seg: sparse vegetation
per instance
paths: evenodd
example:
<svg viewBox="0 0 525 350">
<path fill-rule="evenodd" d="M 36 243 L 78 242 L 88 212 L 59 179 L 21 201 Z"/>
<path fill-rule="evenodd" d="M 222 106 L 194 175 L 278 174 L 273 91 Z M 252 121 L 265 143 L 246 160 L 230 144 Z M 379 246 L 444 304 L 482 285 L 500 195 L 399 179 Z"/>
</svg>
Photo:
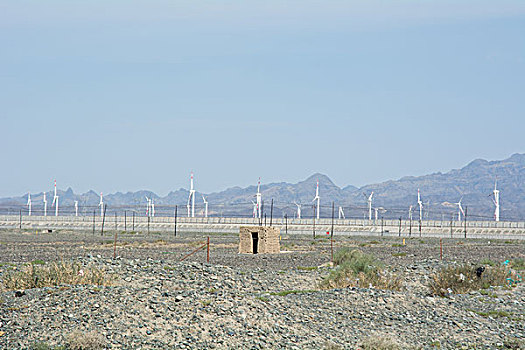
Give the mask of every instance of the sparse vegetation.
<svg viewBox="0 0 525 350">
<path fill-rule="evenodd" d="M 270 295 L 277 296 L 286 296 L 290 294 L 295 294 L 308 293 L 317 292 L 314 290 L 284 290 L 286 291 L 275 292 L 271 292 Z"/>
<path fill-rule="evenodd" d="M 34 344 L 29 348 L 32 350 L 65 350 L 67 349 L 63 346 L 52 346 L 44 342 L 39 342 Z"/>
<path fill-rule="evenodd" d="M 258 296 L 255 298 L 264 302 L 268 302 L 269 300 L 269 298 L 264 296 Z"/>
<path fill-rule="evenodd" d="M 24 289 L 47 287 L 58 286 L 62 284 L 71 284 L 76 285 L 80 284 L 103 285 L 110 285 L 113 279 L 112 276 L 107 276 L 103 270 L 92 266 L 82 266 L 80 263 L 60 261 L 51 263 L 46 265 L 39 265 L 31 264 L 24 267 L 22 271 L 12 271 L 5 276 L 3 282 L 4 287 L 9 290 Z"/>
<path fill-rule="evenodd" d="M 43 265 L 46 263 L 42 260 L 38 259 L 37 260 L 33 260 L 31 263 L 31 264 L 36 265 Z"/>
<path fill-rule="evenodd" d="M 105 340 L 103 336 L 93 331 L 89 332 L 84 332 L 77 330 L 69 334 L 66 338 L 67 350 L 94 350 L 103 349 L 105 345 Z"/>
<path fill-rule="evenodd" d="M 392 253 L 392 256 L 397 257 L 404 257 L 408 254 L 405 252 L 400 252 L 398 253 Z"/>
<path fill-rule="evenodd" d="M 365 350 L 397 350 L 406 349 L 406 347 L 398 342 L 395 338 L 389 336 L 373 335 L 375 336 L 370 336 L 361 341 L 359 345 L 360 349 Z"/>
<path fill-rule="evenodd" d="M 316 266 L 310 267 L 298 266 L 297 268 L 298 270 L 307 271 L 317 270 L 317 267 Z"/>
<path fill-rule="evenodd" d="M 504 267 L 488 267 L 482 272 L 479 278 L 476 272 L 477 267 L 464 264 L 459 266 L 451 266 L 444 268 L 431 277 L 429 286 L 432 294 L 442 296 L 449 294 L 460 294 L 475 290 L 486 289 L 492 286 L 502 286 L 506 285 L 506 279 L 508 275 L 508 270 Z"/>
<path fill-rule="evenodd" d="M 515 269 L 516 270 L 525 270 L 525 259 L 521 258 L 517 259 L 512 260 L 510 264 L 511 268 Z"/>
<path fill-rule="evenodd" d="M 483 265 L 494 266 L 498 265 L 497 264 L 496 262 L 490 259 L 486 258 L 482 259 L 479 263 Z"/>
<path fill-rule="evenodd" d="M 364 288 L 375 287 L 373 288 L 400 290 L 402 286 L 401 279 L 397 276 L 387 272 L 383 267 L 372 255 L 364 253 L 358 250 L 351 250 L 348 246 L 337 251 L 334 255 L 334 263 L 337 267 L 321 282 L 320 287 L 324 289 L 335 288 L 344 288 L 357 286 Z"/>
</svg>

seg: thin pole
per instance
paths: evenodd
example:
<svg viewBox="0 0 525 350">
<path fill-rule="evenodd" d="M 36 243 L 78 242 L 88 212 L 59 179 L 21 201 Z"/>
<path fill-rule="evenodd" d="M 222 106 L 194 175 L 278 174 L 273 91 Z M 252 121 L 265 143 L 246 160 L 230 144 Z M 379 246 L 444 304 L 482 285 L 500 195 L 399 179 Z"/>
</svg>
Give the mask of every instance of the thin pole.
<svg viewBox="0 0 525 350">
<path fill-rule="evenodd" d="M 452 228 L 453 222 L 453 217 L 451 214 L 450 227 L 450 237 L 453 238 L 453 226 Z"/>
<path fill-rule="evenodd" d="M 132 231 L 135 231 L 135 211 L 131 212 L 133 213 L 132 218 Z"/>
<path fill-rule="evenodd" d="M 285 214 L 285 232 L 287 235 L 287 214 Z"/>
<path fill-rule="evenodd" d="M 466 205 L 465 209 L 464 220 L 464 237 L 466 240 L 467 236 L 467 218 L 468 208 Z"/>
<path fill-rule="evenodd" d="M 401 236 L 401 232 L 402 220 L 400 216 L 399 221 L 399 232 L 398 236 L 400 237 Z"/>
<path fill-rule="evenodd" d="M 95 233 L 95 214 L 96 210 L 93 210 L 93 236 Z"/>
<path fill-rule="evenodd" d="M 148 216 L 147 219 L 147 230 L 149 236 L 150 233 L 150 216 Z"/>
<path fill-rule="evenodd" d="M 422 221 L 423 220 L 419 219 L 419 235 L 421 238 L 422 234 Z"/>
<path fill-rule="evenodd" d="M 114 252 L 113 257 L 115 260 L 116 256 L 116 250 L 117 236 L 118 232 L 116 229 L 114 236 Z"/>
<path fill-rule="evenodd" d="M 22 211 L 20 208 L 19 219 L 19 227 L 21 230 L 22 226 Z"/>
<path fill-rule="evenodd" d="M 314 241 L 316 237 L 315 226 L 315 216 L 316 212 L 315 207 L 315 203 L 313 206 L 313 237 Z"/>
<path fill-rule="evenodd" d="M 207 263 L 209 263 L 210 257 L 210 238 L 208 235 L 207 240 Z"/>
<path fill-rule="evenodd" d="M 271 200 L 271 205 L 270 220 L 270 227 L 272 226 L 273 216 L 273 197 Z"/>
<path fill-rule="evenodd" d="M 104 230 L 105 216 L 106 214 L 107 204 L 104 204 L 103 211 L 103 215 L 101 229 L 101 236 L 103 236 Z"/>
<path fill-rule="evenodd" d="M 443 256 L 443 249 L 442 238 L 440 238 L 440 260 L 442 260 Z"/>
<path fill-rule="evenodd" d="M 335 204 L 336 203 L 332 202 L 332 214 L 331 231 L 330 239 L 331 245 L 331 260 L 333 263 L 333 243 L 334 225 L 334 212 Z"/>
<path fill-rule="evenodd" d="M 267 217 L 265 213 L 264 215 L 264 226 L 266 226 L 266 221 Z"/>
<path fill-rule="evenodd" d="M 384 232 L 384 224 L 383 215 L 381 218 L 381 236 L 383 236 Z"/>
<path fill-rule="evenodd" d="M 127 233 L 127 213 L 128 212 L 124 211 L 124 222 L 125 230 Z"/>
<path fill-rule="evenodd" d="M 334 216 L 335 204 L 336 203 L 332 202 L 332 210 L 331 227 L 331 238 L 333 237 L 334 231 Z"/>
<path fill-rule="evenodd" d="M 114 213 L 115 221 L 115 229 L 116 231 L 118 227 L 117 220 L 117 212 Z"/>
<path fill-rule="evenodd" d="M 175 205 L 174 218 L 174 237 L 178 236 L 177 235 L 177 205 Z"/>
</svg>

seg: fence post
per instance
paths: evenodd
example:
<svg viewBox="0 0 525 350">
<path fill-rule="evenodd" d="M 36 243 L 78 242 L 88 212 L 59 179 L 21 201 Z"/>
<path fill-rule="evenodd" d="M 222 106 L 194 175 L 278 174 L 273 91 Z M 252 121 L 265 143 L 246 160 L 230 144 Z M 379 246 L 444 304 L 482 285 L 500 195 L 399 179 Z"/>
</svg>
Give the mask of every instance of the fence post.
<svg viewBox="0 0 525 350">
<path fill-rule="evenodd" d="M 381 236 L 383 236 L 384 232 L 384 220 L 382 215 L 381 220 Z"/>
<path fill-rule="evenodd" d="M 174 218 L 174 237 L 178 236 L 177 235 L 177 205 L 175 205 Z"/>
<path fill-rule="evenodd" d="M 287 235 L 287 214 L 285 214 L 285 232 Z"/>
<path fill-rule="evenodd" d="M 401 229 L 402 223 L 402 219 L 400 216 L 399 221 L 399 232 L 398 236 L 401 237 Z"/>
<path fill-rule="evenodd" d="M 93 210 L 93 235 L 95 235 L 95 210 Z"/>
<path fill-rule="evenodd" d="M 127 232 L 127 213 L 125 209 L 124 214 L 124 220 L 125 232 Z"/>
<path fill-rule="evenodd" d="M 133 211 L 132 214 L 133 214 L 132 217 L 132 231 L 135 231 L 135 211 Z"/>
<path fill-rule="evenodd" d="M 316 212 L 315 207 L 315 203 L 313 206 L 313 237 L 314 241 L 316 237 L 315 226 L 315 216 Z"/>
<path fill-rule="evenodd" d="M 22 229 L 22 211 L 20 208 L 19 217 L 19 228 Z"/>
<path fill-rule="evenodd" d="M 422 221 L 423 220 L 419 219 L 419 236 L 422 237 Z"/>
<path fill-rule="evenodd" d="M 273 197 L 271 200 L 271 206 L 270 221 L 270 227 L 272 226 L 273 216 Z"/>
<path fill-rule="evenodd" d="M 465 209 L 464 220 L 464 237 L 466 240 L 467 236 L 467 218 L 468 208 L 466 205 Z"/>
<path fill-rule="evenodd" d="M 209 263 L 210 257 L 210 238 L 208 235 L 207 240 L 207 263 Z"/>
<path fill-rule="evenodd" d="M 103 236 L 104 230 L 105 216 L 106 214 L 107 204 L 104 204 L 103 213 L 102 223 L 101 228 L 101 236 Z"/>
</svg>

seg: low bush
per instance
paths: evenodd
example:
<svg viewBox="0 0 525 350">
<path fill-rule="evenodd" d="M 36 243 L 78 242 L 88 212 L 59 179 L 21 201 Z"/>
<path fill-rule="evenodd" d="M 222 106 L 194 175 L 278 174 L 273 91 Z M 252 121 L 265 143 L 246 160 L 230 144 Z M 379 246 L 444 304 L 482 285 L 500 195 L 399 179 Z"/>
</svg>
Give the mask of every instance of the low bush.
<svg viewBox="0 0 525 350">
<path fill-rule="evenodd" d="M 460 294 L 482 289 L 486 289 L 492 286 L 502 286 L 507 285 L 508 270 L 505 266 L 493 267 L 487 266 L 480 274 L 478 269 L 481 267 L 464 264 L 466 265 L 452 266 L 443 268 L 431 277 L 429 287 L 432 294 L 442 296 L 449 294 Z"/>
<path fill-rule="evenodd" d="M 113 276 L 109 276 L 101 269 L 91 266 L 85 267 L 76 262 L 69 262 L 61 261 L 51 263 L 47 265 L 39 265 L 31 264 L 27 266 L 21 271 L 12 271 L 6 274 L 3 281 L 4 287 L 8 290 L 26 289 L 48 287 L 58 286 L 62 284 L 81 285 L 81 284 L 96 285 L 109 285 L 113 280 Z"/>
<path fill-rule="evenodd" d="M 320 284 L 320 288 L 324 289 L 335 288 L 360 287 L 365 288 L 373 287 L 380 289 L 385 289 L 400 290 L 402 287 L 401 279 L 395 275 L 388 272 L 384 269 L 382 264 L 376 260 L 374 256 L 362 252 L 358 250 L 352 250 L 346 247 L 341 249 L 334 254 L 334 263 L 336 267 Z"/>
<path fill-rule="evenodd" d="M 103 349 L 105 345 L 105 340 L 103 336 L 94 331 L 88 332 L 83 332 L 77 330 L 69 334 L 66 338 L 67 350 L 94 350 Z"/>
<path fill-rule="evenodd" d="M 377 335 L 371 336 L 366 338 L 359 343 L 359 348 L 363 350 L 396 350 L 407 349 L 404 345 L 399 343 L 396 339 L 390 336 L 384 336 Z"/>
</svg>

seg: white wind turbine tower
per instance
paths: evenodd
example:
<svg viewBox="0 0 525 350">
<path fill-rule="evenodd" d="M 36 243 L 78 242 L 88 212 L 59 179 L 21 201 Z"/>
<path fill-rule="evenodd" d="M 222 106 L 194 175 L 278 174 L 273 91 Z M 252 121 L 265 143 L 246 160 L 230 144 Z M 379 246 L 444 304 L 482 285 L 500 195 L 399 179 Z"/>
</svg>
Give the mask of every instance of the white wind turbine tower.
<svg viewBox="0 0 525 350">
<path fill-rule="evenodd" d="M 190 188 L 187 206 L 188 216 L 189 218 L 190 216 L 190 201 L 191 203 L 191 217 L 194 217 L 195 209 L 195 197 L 194 182 L 193 178 L 194 176 L 193 172 L 191 172 L 190 181 Z"/>
<path fill-rule="evenodd" d="M 151 206 L 151 202 L 150 197 L 149 199 L 146 195 L 145 198 L 147 200 L 147 204 L 146 215 L 148 218 L 151 214 L 150 211 Z"/>
<path fill-rule="evenodd" d="M 104 205 L 103 198 L 103 194 L 101 191 L 100 196 L 99 206 L 101 211 L 100 212 L 100 217 L 102 217 L 104 212 Z"/>
<path fill-rule="evenodd" d="M 493 193 L 493 202 L 495 205 L 495 209 L 494 216 L 496 222 L 500 221 L 500 211 L 499 194 L 499 190 L 497 190 L 497 181 L 496 179 Z"/>
<path fill-rule="evenodd" d="M 420 222 L 422 220 L 423 208 L 423 204 L 420 197 L 420 191 L 418 187 L 418 197 L 419 213 L 419 218 Z"/>
<path fill-rule="evenodd" d="M 454 203 L 454 204 L 458 206 L 458 221 L 461 221 L 461 215 L 463 214 L 464 217 L 464 213 L 465 214 L 463 209 L 461 203 L 463 197 L 460 197 L 462 198 L 458 201 L 460 202 Z"/>
<path fill-rule="evenodd" d="M 205 198 L 203 194 L 202 197 L 204 204 L 205 207 L 204 214 L 205 217 L 208 217 L 208 202 L 206 198 Z"/>
<path fill-rule="evenodd" d="M 253 200 L 251 201 L 253 205 L 253 218 L 256 218 L 257 216 L 257 205 Z"/>
<path fill-rule="evenodd" d="M 338 212 L 339 219 L 345 219 L 345 217 L 343 209 L 340 205 L 339 207 L 339 214 Z"/>
<path fill-rule="evenodd" d="M 47 216 L 47 207 L 46 192 L 44 192 L 43 195 L 44 212 L 44 216 Z"/>
<path fill-rule="evenodd" d="M 31 216 L 32 210 L 31 196 L 29 192 L 28 195 L 28 199 L 27 203 L 28 209 L 28 215 Z"/>
<path fill-rule="evenodd" d="M 301 205 L 297 203 L 294 200 L 294 203 L 297 207 L 296 217 L 297 219 L 301 219 Z"/>
<path fill-rule="evenodd" d="M 317 201 L 316 210 L 316 216 L 318 220 L 320 216 L 320 205 L 319 188 L 319 182 L 317 179 L 316 188 L 316 194 L 313 200 L 313 202 Z"/>
<path fill-rule="evenodd" d="M 364 192 L 363 194 L 367 200 L 368 204 L 369 220 L 370 222 L 372 218 L 372 200 L 374 192 L 372 191 L 369 197 L 368 195 L 368 198 Z M 377 219 L 377 212 L 376 214 L 376 221 Z"/>
<path fill-rule="evenodd" d="M 78 201 L 76 200 L 74 201 L 75 211 L 75 216 L 78 217 Z"/>
<path fill-rule="evenodd" d="M 412 221 L 412 217 L 413 205 L 410 205 L 409 208 L 409 220 Z"/>
<path fill-rule="evenodd" d="M 154 217 L 155 215 L 155 207 L 154 203 L 153 198 L 151 198 L 150 203 L 151 212 L 151 216 Z"/>
<path fill-rule="evenodd" d="M 260 176 L 258 182 L 256 197 L 257 213 L 257 218 L 261 218 L 262 200 L 262 195 L 260 192 Z"/>
<path fill-rule="evenodd" d="M 56 179 L 54 182 L 54 197 L 52 203 L 52 207 L 54 204 L 55 208 L 55 216 L 58 216 L 59 208 L 59 196 L 58 198 L 57 194 Z"/>
</svg>

